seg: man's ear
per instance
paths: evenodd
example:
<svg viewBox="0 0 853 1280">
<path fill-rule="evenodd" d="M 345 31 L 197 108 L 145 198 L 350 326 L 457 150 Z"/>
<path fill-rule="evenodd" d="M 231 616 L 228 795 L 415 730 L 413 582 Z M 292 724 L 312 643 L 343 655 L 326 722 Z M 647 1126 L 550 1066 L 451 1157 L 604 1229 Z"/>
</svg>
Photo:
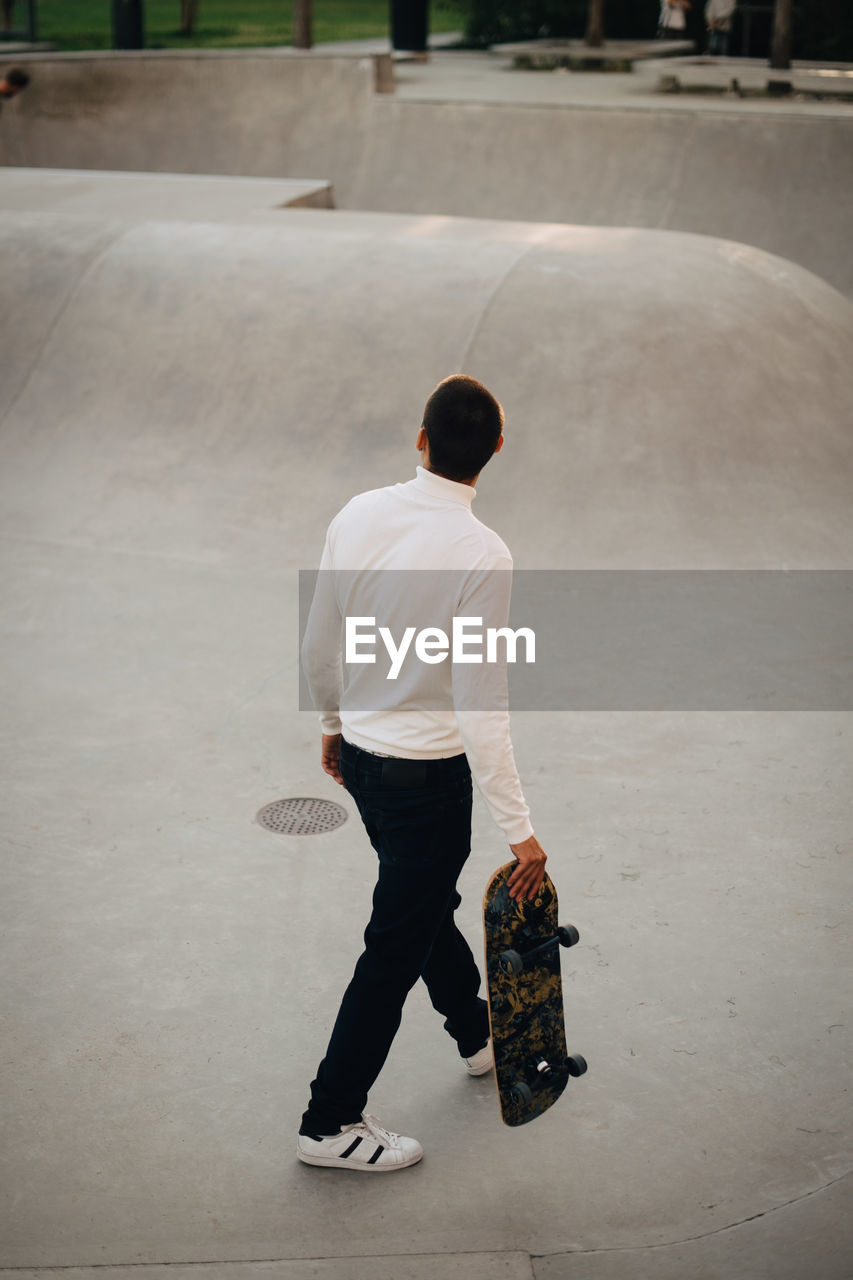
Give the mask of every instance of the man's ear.
<svg viewBox="0 0 853 1280">
<path fill-rule="evenodd" d="M 501 434 L 495 447 L 494 452 L 496 454 L 500 452 L 503 446 L 504 442 L 504 438 L 503 434 Z"/>
<path fill-rule="evenodd" d="M 416 439 L 416 450 L 421 451 L 427 446 L 428 442 L 425 429 L 422 425 L 419 429 L 418 435 Z"/>
</svg>

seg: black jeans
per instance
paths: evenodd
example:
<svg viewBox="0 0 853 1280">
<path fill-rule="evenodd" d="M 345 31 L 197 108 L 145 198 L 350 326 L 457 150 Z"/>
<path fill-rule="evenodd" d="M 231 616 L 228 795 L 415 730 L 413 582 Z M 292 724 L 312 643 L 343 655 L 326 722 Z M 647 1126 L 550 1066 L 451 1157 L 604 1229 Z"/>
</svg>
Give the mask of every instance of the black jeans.
<svg viewBox="0 0 853 1280">
<path fill-rule="evenodd" d="M 372 913 L 364 935 L 365 947 L 342 1001 L 325 1057 L 311 1086 L 311 1099 L 299 1131 L 315 1136 L 337 1132 L 341 1125 L 359 1121 L 366 1105 L 368 1092 L 383 1067 L 400 1022 L 406 997 L 420 976 L 425 982 L 433 1005 L 445 1018 L 445 1028 L 456 1041 L 461 1057 L 470 1057 L 487 1043 L 489 1032 L 486 1002 L 478 997 L 481 977 L 470 949 L 454 922 L 454 913 L 461 901 L 455 885 L 470 851 L 472 787 L 466 756 L 424 761 L 387 759 L 363 751 L 344 741 L 340 750 L 343 782 L 355 801 L 380 863 Z"/>
</svg>

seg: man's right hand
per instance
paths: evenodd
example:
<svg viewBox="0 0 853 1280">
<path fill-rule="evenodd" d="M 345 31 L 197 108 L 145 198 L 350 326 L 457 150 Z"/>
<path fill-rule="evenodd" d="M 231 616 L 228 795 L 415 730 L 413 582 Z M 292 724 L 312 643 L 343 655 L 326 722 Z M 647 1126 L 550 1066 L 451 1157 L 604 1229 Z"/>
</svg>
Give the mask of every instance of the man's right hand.
<svg viewBox="0 0 853 1280">
<path fill-rule="evenodd" d="M 330 735 L 323 734 L 322 738 L 321 753 L 321 764 L 324 771 L 340 785 L 344 786 L 340 768 L 340 755 L 342 738 L 342 734 Z"/>
<path fill-rule="evenodd" d="M 508 880 L 509 895 L 516 900 L 533 897 L 538 891 L 543 881 L 547 856 L 535 835 L 531 835 L 527 840 L 509 847 L 519 863 Z"/>
</svg>

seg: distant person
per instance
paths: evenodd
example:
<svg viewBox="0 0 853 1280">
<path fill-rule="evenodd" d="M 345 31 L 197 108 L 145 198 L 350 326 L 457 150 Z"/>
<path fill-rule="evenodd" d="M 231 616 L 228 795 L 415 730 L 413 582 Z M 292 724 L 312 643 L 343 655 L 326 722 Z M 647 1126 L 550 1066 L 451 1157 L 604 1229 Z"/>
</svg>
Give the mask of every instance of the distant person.
<svg viewBox="0 0 853 1280">
<path fill-rule="evenodd" d="M 2 28 L 3 32 L 9 32 L 12 28 L 12 21 L 14 6 L 14 0 L 2 0 Z"/>
<path fill-rule="evenodd" d="M 657 37 L 663 39 L 683 40 L 686 38 L 686 11 L 691 7 L 690 0 L 662 0 Z"/>
<path fill-rule="evenodd" d="M 721 57 L 728 57 L 733 15 L 736 7 L 736 0 L 707 0 L 705 7 L 704 14 L 707 33 L 707 51 L 710 56 Z"/>
<path fill-rule="evenodd" d="M 18 66 L 8 69 L 0 83 L 0 99 L 9 99 L 18 95 L 30 82 L 30 76 Z"/>
</svg>

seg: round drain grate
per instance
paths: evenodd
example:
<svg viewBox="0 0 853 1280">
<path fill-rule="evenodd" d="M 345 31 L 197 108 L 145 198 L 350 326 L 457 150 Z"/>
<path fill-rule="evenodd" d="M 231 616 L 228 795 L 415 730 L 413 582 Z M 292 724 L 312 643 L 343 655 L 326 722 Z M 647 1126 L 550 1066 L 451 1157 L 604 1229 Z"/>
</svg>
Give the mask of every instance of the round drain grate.
<svg viewBox="0 0 853 1280">
<path fill-rule="evenodd" d="M 340 827 L 347 819 L 347 811 L 338 804 L 322 799 L 300 797 L 280 800 L 265 806 L 257 815 L 257 820 L 262 827 L 279 834 L 294 835 L 304 835 L 328 832 Z"/>
</svg>

